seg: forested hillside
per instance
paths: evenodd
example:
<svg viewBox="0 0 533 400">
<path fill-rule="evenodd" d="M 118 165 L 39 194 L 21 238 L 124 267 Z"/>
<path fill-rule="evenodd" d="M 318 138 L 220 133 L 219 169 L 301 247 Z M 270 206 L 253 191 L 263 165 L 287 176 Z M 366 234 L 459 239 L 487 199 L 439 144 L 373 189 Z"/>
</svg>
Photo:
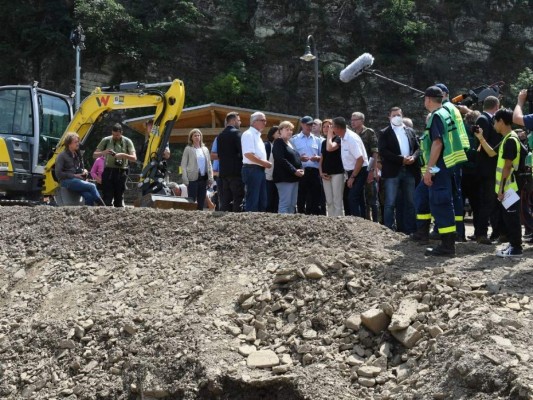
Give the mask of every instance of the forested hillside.
<svg viewBox="0 0 533 400">
<path fill-rule="evenodd" d="M 527 66 L 533 66 L 533 1 L 470 0 L 296 0 L 283 2 L 270 0 L 79 0 L 19 0 L 0 0 L 3 11 L 0 16 L 0 84 L 26 83 L 37 80 L 42 87 L 67 93 L 74 89 L 75 53 L 69 40 L 70 31 L 80 23 L 86 32 L 86 50 L 82 52 L 82 75 L 85 91 L 91 90 L 92 86 L 134 80 L 151 82 L 179 78 L 186 83 L 188 106 L 213 102 L 294 114 L 312 114 L 314 107 L 314 65 L 301 60 L 309 33 L 314 36 L 319 58 L 320 117 L 345 114 L 357 109 L 367 113 L 371 119 L 382 121 L 384 112 L 392 105 L 400 103 L 411 115 L 418 116 L 423 112 L 422 104 L 412 91 L 378 78 L 364 75 L 346 84 L 339 81 L 339 71 L 362 53 L 369 52 L 375 57 L 374 68 L 391 78 L 419 89 L 438 81 L 446 82 L 453 93 L 502 80 L 508 106 L 514 102 L 511 86 Z M 520 79 L 527 80 L 527 70 Z"/>
</svg>

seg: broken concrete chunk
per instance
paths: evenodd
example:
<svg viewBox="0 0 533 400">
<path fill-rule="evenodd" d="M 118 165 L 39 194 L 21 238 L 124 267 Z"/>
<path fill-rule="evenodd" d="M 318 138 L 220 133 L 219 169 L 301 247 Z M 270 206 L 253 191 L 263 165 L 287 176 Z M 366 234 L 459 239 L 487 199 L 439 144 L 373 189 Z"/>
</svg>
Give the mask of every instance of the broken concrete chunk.
<svg viewBox="0 0 533 400">
<path fill-rule="evenodd" d="M 381 373 L 382 369 L 378 367 L 370 366 L 363 366 L 359 368 L 358 367 L 357 372 L 358 376 L 362 377 L 371 378 L 375 377 Z"/>
<path fill-rule="evenodd" d="M 415 345 L 418 340 L 422 338 L 422 333 L 410 326 L 407 329 L 399 331 L 392 331 L 392 335 L 401 343 L 406 347 L 411 349 Z"/>
<path fill-rule="evenodd" d="M 317 266 L 311 263 L 305 272 L 305 276 L 310 279 L 319 279 L 323 277 L 324 275 L 323 271 Z"/>
<path fill-rule="evenodd" d="M 247 357 L 254 352 L 257 351 L 256 346 L 252 345 L 245 345 L 247 344 L 240 346 L 238 350 L 239 354 L 240 354 L 243 356 Z"/>
<path fill-rule="evenodd" d="M 382 310 L 378 309 L 371 309 L 361 314 L 361 321 L 363 325 L 376 334 L 384 330 L 388 326 L 390 322 L 390 318 Z"/>
<path fill-rule="evenodd" d="M 257 368 L 269 368 L 274 366 L 279 365 L 279 359 L 275 352 L 271 350 L 261 350 L 252 353 L 248 356 L 247 361 L 247 366 Z"/>
<path fill-rule="evenodd" d="M 360 329 L 361 323 L 361 316 L 359 315 L 353 314 L 345 320 L 344 324 L 346 328 L 350 329 L 354 331 L 358 331 Z"/>
<path fill-rule="evenodd" d="M 401 302 L 399 307 L 397 311 L 393 314 L 391 322 L 388 328 L 391 331 L 396 331 L 405 329 L 409 326 L 412 321 L 414 321 L 417 315 L 417 311 L 419 304 L 416 299 L 406 299 Z"/>
<path fill-rule="evenodd" d="M 436 325 L 429 327 L 429 332 L 432 338 L 434 338 L 442 334 L 443 334 L 444 331 L 438 326 Z"/>
</svg>

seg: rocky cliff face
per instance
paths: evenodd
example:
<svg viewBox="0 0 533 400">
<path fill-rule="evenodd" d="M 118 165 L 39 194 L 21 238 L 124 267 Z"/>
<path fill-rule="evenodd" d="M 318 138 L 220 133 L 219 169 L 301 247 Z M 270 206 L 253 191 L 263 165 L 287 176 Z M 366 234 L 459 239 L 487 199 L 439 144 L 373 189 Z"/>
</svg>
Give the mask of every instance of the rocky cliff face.
<svg viewBox="0 0 533 400">
<path fill-rule="evenodd" d="M 364 75 L 346 84 L 339 81 L 339 71 L 362 53 L 369 52 L 375 56 L 374 68 L 386 76 L 421 90 L 435 82 L 445 82 L 454 94 L 486 84 L 504 80 L 504 106 L 514 105 L 509 86 L 533 58 L 533 37 L 531 1 L 464 1 L 454 0 L 406 1 L 326 0 L 281 2 L 266 0 L 200 0 L 193 2 L 203 16 L 197 25 L 186 27 L 188 35 L 176 37 L 175 48 L 169 48 L 166 61 L 153 59 L 147 63 L 146 80 L 166 79 L 169 75 L 186 81 L 189 105 L 212 101 L 233 102 L 239 106 L 300 115 L 314 113 L 314 65 L 299 59 L 305 49 L 307 35 L 313 34 L 319 56 L 320 117 L 347 116 L 355 110 L 365 112 L 369 125 L 378 128 L 386 124 L 386 112 L 391 106 L 400 105 L 420 127 L 424 113 L 423 103 L 415 92 L 375 76 Z M 219 85 L 206 94 L 206 85 L 229 74 L 235 75 L 243 90 L 229 100 L 225 99 Z M 86 66 L 85 72 L 102 72 Z M 124 73 L 119 77 L 124 80 L 130 78 Z"/>
</svg>

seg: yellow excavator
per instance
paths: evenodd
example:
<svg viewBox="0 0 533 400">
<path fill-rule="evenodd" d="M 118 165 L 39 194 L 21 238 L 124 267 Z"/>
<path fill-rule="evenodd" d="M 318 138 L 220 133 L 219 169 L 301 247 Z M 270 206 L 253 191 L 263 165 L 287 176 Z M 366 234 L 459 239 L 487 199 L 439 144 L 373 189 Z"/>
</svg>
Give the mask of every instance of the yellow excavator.
<svg viewBox="0 0 533 400">
<path fill-rule="evenodd" d="M 35 84 L 31 86 L 8 86 L 0 87 L 0 204 L 14 204 L 38 202 L 44 196 L 54 196 L 59 187 L 53 172 L 57 155 L 64 150 L 63 140 L 66 132 L 78 132 L 82 146 L 86 141 L 95 125 L 109 111 L 151 107 L 155 107 L 154 122 L 149 136 L 139 184 L 143 193 L 149 193 L 150 189 L 160 178 L 160 166 L 164 150 L 169 141 L 173 126 L 182 112 L 185 96 L 183 81 L 175 80 L 171 82 L 148 84 L 133 82 L 123 83 L 116 86 L 97 88 L 83 102 L 77 112 L 72 116 L 71 98 L 39 88 Z"/>
</svg>

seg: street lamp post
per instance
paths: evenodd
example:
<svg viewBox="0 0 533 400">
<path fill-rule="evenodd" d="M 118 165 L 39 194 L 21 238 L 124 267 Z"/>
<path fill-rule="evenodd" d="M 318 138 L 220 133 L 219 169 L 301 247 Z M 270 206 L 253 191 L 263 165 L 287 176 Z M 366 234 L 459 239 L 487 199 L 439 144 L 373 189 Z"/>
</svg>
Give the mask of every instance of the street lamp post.
<svg viewBox="0 0 533 400">
<path fill-rule="evenodd" d="M 316 44 L 314 39 L 312 35 L 308 35 L 307 40 L 306 49 L 304 55 L 299 58 L 307 62 L 314 60 L 315 80 L 315 118 L 319 118 L 319 101 L 318 78 L 318 54 L 316 48 Z M 310 42 L 312 41 L 313 47 L 313 52 L 311 52 Z"/>
<path fill-rule="evenodd" d="M 85 35 L 80 24 L 76 29 L 72 31 L 70 36 L 70 40 L 74 47 L 76 51 L 76 73 L 75 104 L 75 108 L 77 111 L 80 105 L 81 95 L 81 71 L 80 60 L 81 50 L 85 50 Z"/>
</svg>

